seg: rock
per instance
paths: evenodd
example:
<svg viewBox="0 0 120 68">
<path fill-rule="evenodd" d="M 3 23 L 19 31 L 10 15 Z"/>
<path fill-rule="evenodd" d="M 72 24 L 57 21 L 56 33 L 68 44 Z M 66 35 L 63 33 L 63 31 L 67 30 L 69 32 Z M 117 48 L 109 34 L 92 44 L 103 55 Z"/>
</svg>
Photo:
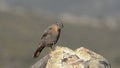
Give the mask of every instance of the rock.
<svg viewBox="0 0 120 68">
<path fill-rule="evenodd" d="M 66 47 L 57 46 L 54 51 L 50 51 L 52 52 L 48 55 L 51 56 L 47 59 L 46 66 L 42 67 L 45 68 L 111 68 L 111 67 L 108 61 L 102 56 L 92 51 L 87 49 L 88 48 L 81 47 L 77 49 L 74 51 Z M 34 68 L 42 68 L 40 67 L 35 67 L 34 65 Z"/>
</svg>

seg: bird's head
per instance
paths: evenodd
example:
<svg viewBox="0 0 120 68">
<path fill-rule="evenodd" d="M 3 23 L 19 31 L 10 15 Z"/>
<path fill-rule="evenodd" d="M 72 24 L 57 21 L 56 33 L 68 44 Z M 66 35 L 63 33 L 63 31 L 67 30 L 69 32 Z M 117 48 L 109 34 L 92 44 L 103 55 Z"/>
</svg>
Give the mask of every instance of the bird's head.
<svg viewBox="0 0 120 68">
<path fill-rule="evenodd" d="M 61 19 L 58 19 L 56 22 L 56 23 L 60 30 L 61 29 L 64 27 Z"/>
</svg>

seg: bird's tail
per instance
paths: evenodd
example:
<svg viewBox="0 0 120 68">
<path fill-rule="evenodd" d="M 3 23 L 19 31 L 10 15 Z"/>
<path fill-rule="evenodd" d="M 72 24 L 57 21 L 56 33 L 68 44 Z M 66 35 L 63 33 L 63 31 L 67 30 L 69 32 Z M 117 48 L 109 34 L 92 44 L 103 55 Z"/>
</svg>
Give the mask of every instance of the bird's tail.
<svg viewBox="0 0 120 68">
<path fill-rule="evenodd" d="M 32 57 L 35 58 L 36 58 L 40 55 L 41 51 L 46 47 L 44 45 L 40 45 L 34 53 Z"/>
</svg>

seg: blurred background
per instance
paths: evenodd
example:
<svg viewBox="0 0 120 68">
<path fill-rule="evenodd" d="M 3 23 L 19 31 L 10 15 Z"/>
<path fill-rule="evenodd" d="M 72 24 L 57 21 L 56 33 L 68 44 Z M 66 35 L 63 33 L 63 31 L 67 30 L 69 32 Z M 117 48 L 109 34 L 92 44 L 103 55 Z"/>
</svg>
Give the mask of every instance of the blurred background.
<svg viewBox="0 0 120 68">
<path fill-rule="evenodd" d="M 120 15 L 120 0 L 0 0 L 0 68 L 28 68 L 38 60 L 49 52 L 49 48 L 45 48 L 39 58 L 35 59 L 32 58 L 32 55 L 38 46 L 42 32 L 50 25 L 56 22 L 56 20 L 59 16 L 63 16 L 63 19 L 64 27 L 62 31 L 61 36 L 57 44 L 58 45 L 66 46 L 72 49 L 75 49 L 80 47 L 83 46 L 100 54 L 104 56 L 110 63 L 112 67 L 113 68 L 119 68 L 120 66 Z"/>
</svg>

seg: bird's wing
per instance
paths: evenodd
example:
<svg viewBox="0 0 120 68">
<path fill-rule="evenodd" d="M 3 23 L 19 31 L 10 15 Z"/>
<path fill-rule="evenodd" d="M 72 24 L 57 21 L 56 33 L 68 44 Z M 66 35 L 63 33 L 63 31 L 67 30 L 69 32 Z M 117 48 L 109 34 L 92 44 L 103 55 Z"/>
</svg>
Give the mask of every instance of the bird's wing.
<svg viewBox="0 0 120 68">
<path fill-rule="evenodd" d="M 42 39 L 47 36 L 50 32 L 51 28 L 51 26 L 47 28 L 42 35 L 41 38 Z"/>
</svg>

